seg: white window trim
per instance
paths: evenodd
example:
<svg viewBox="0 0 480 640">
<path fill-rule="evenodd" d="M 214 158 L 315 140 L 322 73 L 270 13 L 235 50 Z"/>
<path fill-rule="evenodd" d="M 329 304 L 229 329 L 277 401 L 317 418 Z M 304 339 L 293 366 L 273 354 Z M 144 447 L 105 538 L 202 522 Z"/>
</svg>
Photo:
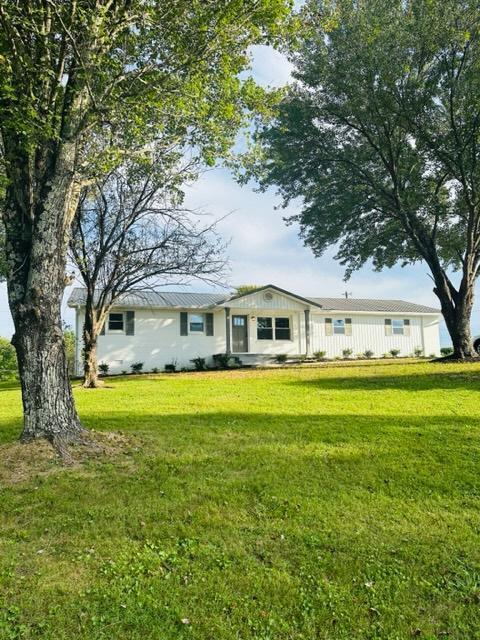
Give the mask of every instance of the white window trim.
<svg viewBox="0 0 480 640">
<path fill-rule="evenodd" d="M 205 335 L 206 333 L 206 315 L 203 313 L 192 313 L 188 312 L 187 320 L 188 322 L 188 334 L 191 335 Z M 201 330 L 191 330 L 191 317 L 193 316 L 202 317 L 203 321 L 203 329 Z"/>
<path fill-rule="evenodd" d="M 125 311 L 113 311 L 109 313 L 106 322 L 106 334 L 117 335 L 125 335 L 126 331 L 126 316 Z M 112 314 L 122 315 L 123 319 L 123 329 L 110 329 L 109 325 L 110 323 L 110 315 Z"/>
<path fill-rule="evenodd" d="M 256 318 L 256 340 L 260 342 L 283 342 L 281 343 L 293 342 L 293 328 L 292 317 L 287 315 L 281 314 L 283 315 L 258 315 Z M 287 318 L 289 322 L 290 339 L 286 339 L 276 338 L 276 331 L 275 320 L 278 318 Z M 258 338 L 258 318 L 270 318 L 272 321 L 271 332 L 272 330 L 272 338 Z"/>
</svg>

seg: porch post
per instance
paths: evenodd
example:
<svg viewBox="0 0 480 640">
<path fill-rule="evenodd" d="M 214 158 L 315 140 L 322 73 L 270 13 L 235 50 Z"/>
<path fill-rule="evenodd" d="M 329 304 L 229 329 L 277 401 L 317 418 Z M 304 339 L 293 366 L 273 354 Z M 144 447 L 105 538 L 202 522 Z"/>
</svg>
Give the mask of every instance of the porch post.
<svg viewBox="0 0 480 640">
<path fill-rule="evenodd" d="M 309 308 L 304 310 L 305 318 L 305 329 L 306 351 L 306 355 L 309 356 L 310 354 L 311 349 L 310 344 L 310 312 Z"/>
<path fill-rule="evenodd" d="M 226 354 L 229 355 L 231 354 L 231 332 L 230 313 L 230 309 L 229 307 L 225 307 L 225 311 L 226 333 Z"/>
</svg>

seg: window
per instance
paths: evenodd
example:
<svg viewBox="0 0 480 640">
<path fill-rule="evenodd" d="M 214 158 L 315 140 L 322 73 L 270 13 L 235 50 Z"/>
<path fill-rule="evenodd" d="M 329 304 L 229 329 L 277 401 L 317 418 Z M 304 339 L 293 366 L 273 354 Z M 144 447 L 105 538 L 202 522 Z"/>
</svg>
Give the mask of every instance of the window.
<svg viewBox="0 0 480 640">
<path fill-rule="evenodd" d="M 392 331 L 393 335 L 404 335 L 404 320 L 402 319 L 393 319 L 392 322 Z"/>
<path fill-rule="evenodd" d="M 290 327 L 290 319 L 287 317 L 276 317 L 275 320 L 275 340 L 291 340 Z"/>
<path fill-rule="evenodd" d="M 333 322 L 333 330 L 334 334 L 339 334 L 344 335 L 345 333 L 345 320 L 343 319 L 334 319 Z"/>
<path fill-rule="evenodd" d="M 189 314 L 189 332 L 204 332 L 204 314 Z"/>
<path fill-rule="evenodd" d="M 111 331 L 124 332 L 124 313 L 110 313 L 108 321 L 108 330 Z"/>
<path fill-rule="evenodd" d="M 270 317 L 257 317 L 257 340 L 273 340 L 273 335 L 272 318 Z"/>
<path fill-rule="evenodd" d="M 240 327 L 244 327 L 246 321 L 244 316 L 233 316 L 233 326 Z"/>
</svg>

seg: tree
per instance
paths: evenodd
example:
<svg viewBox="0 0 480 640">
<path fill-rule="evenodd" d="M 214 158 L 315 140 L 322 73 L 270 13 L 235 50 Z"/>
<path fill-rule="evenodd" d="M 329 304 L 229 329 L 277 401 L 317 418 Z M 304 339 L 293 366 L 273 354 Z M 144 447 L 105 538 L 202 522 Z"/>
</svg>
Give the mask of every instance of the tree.
<svg viewBox="0 0 480 640">
<path fill-rule="evenodd" d="M 451 0 L 374 0 L 358 2 L 351 0 L 309 1 L 304 10 L 304 32 L 299 46 L 291 52 L 296 80 L 283 100 L 275 122 L 262 125 L 258 134 L 263 151 L 256 163 L 262 186 L 278 185 L 285 203 L 301 198 L 301 212 L 289 219 L 299 223 L 301 236 L 317 257 L 333 244 L 338 246 L 337 258 L 347 267 L 346 278 L 372 258 L 375 269 L 420 261 L 427 263 L 457 358 L 475 356 L 469 325 L 480 258 L 480 169 L 478 143 L 480 136 L 480 11 L 477 3 Z M 458 286 L 451 271 L 458 271 Z"/>
<path fill-rule="evenodd" d="M 8 339 L 0 337 L 0 380 L 10 379 L 14 377 L 18 371 L 17 366 L 17 362 L 15 350 L 11 343 Z"/>
<path fill-rule="evenodd" d="M 83 331 L 84 355 L 84 386 L 90 388 L 98 387 L 97 339 L 112 307 L 128 292 L 143 291 L 160 283 L 182 283 L 192 277 L 211 281 L 221 274 L 225 265 L 222 243 L 215 234 L 213 225 L 201 226 L 190 212 L 181 208 L 177 193 L 172 184 L 158 184 L 156 175 L 149 170 L 145 174 L 127 166 L 110 173 L 105 179 L 83 193 L 73 223 L 70 250 L 86 289 L 85 316 Z"/>
<path fill-rule="evenodd" d="M 248 284 L 243 284 L 245 285 L 240 285 L 236 287 L 235 286 L 234 294 L 238 296 L 244 295 L 254 291 L 258 289 L 259 287 L 258 285 Z"/>
<path fill-rule="evenodd" d="M 209 163 L 231 146 L 237 129 L 246 121 L 248 109 L 262 105 L 262 94 L 251 80 L 242 81 L 238 74 L 248 66 L 248 47 L 254 43 L 277 42 L 286 30 L 291 0 L 170 0 L 13 0 L 0 3 L 0 158 L 7 182 L 2 216 L 6 233 L 6 254 L 9 303 L 15 327 L 14 341 L 20 370 L 24 414 L 23 441 L 45 436 L 63 453 L 69 442 L 81 439 L 83 430 L 74 406 L 68 378 L 60 314 L 60 303 L 66 282 L 65 269 L 70 230 L 84 182 L 118 164 L 127 154 L 136 154 L 158 135 L 192 143 Z M 98 139 L 111 141 L 103 154 L 97 148 Z"/>
</svg>

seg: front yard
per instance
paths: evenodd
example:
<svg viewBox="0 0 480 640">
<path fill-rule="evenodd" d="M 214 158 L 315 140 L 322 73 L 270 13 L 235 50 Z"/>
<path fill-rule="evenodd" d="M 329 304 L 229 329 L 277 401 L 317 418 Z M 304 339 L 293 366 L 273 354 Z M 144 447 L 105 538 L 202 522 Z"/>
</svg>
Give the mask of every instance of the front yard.
<svg viewBox="0 0 480 640">
<path fill-rule="evenodd" d="M 21 473 L 0 473 L 0 639 L 108 640 L 268 640 L 454 638 L 460 640 L 480 637 L 480 368 L 476 365 L 419 363 L 395 364 L 366 363 L 347 367 L 224 372 L 113 378 L 99 391 L 76 389 L 76 399 L 84 424 L 99 431 L 120 431 L 129 437 L 127 449 L 107 457 L 94 458 L 66 470 L 47 460 L 33 464 L 33 474 L 23 459 Z M 12 467 L 12 442 L 21 428 L 20 394 L 17 386 L 0 383 L 0 464 L 7 459 Z"/>
</svg>

